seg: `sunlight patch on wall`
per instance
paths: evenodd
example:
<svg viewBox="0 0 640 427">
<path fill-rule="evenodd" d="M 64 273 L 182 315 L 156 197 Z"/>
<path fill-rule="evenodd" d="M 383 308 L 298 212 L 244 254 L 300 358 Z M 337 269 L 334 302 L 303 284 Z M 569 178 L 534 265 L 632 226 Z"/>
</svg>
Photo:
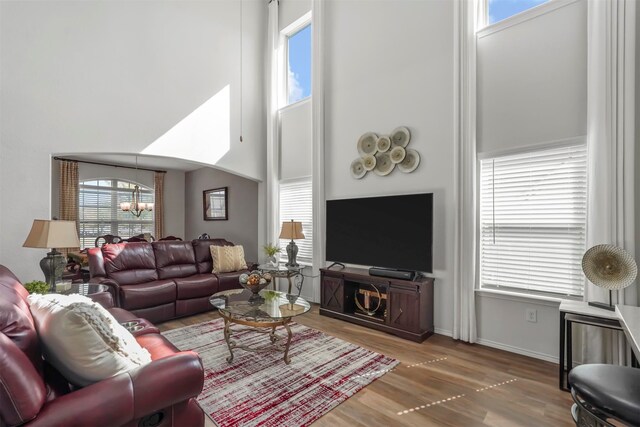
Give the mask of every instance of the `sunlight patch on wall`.
<svg viewBox="0 0 640 427">
<path fill-rule="evenodd" d="M 178 123 L 158 139 L 140 152 L 144 154 L 179 158 L 214 165 L 230 150 L 230 86 L 228 85 L 221 90 Z"/>
</svg>

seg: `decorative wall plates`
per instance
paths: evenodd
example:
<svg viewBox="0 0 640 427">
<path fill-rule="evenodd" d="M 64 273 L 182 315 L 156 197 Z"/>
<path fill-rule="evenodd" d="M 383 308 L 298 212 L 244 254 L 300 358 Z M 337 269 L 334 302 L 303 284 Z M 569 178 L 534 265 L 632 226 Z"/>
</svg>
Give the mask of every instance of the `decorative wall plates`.
<svg viewBox="0 0 640 427">
<path fill-rule="evenodd" d="M 389 153 L 391 161 L 395 164 L 397 164 L 403 161 L 406 156 L 406 152 L 404 148 L 401 146 L 394 146 Z"/>
<path fill-rule="evenodd" d="M 405 158 L 398 164 L 399 170 L 405 173 L 409 173 L 415 170 L 418 166 L 420 162 L 420 157 L 416 150 L 408 149 L 407 148 Z"/>
<path fill-rule="evenodd" d="M 391 161 L 389 153 L 377 153 L 376 156 L 376 165 L 373 171 L 376 175 L 381 176 L 386 176 L 392 171 L 395 166 L 395 164 Z"/>
<path fill-rule="evenodd" d="M 364 168 L 366 171 L 370 171 L 374 169 L 376 165 L 376 157 L 373 155 L 365 155 L 362 159 Z"/>
<path fill-rule="evenodd" d="M 396 166 L 404 173 L 409 173 L 413 171 L 418 167 L 420 161 L 420 157 L 416 150 L 406 148 L 410 141 L 411 137 L 410 130 L 406 127 L 402 126 L 394 129 L 390 135 L 379 135 L 373 132 L 367 132 L 360 136 L 357 143 L 357 150 L 360 157 L 351 162 L 350 169 L 350 173 L 353 178 L 360 179 L 364 177 L 368 171 L 372 171 L 379 176 L 385 176 L 390 174 Z"/>
<path fill-rule="evenodd" d="M 411 137 L 409 129 L 405 127 L 398 127 L 392 131 L 391 136 L 391 140 L 395 146 L 396 145 L 406 147 L 410 141 Z"/>
<path fill-rule="evenodd" d="M 376 146 L 379 153 L 380 152 L 387 152 L 391 146 L 391 141 L 389 137 L 385 135 L 383 135 L 378 138 Z"/>
<path fill-rule="evenodd" d="M 375 133 L 369 132 L 362 135 L 359 139 L 357 145 L 357 149 L 360 156 L 371 155 L 375 155 L 377 151 L 376 144 L 378 137 Z"/>
<path fill-rule="evenodd" d="M 367 172 L 364 167 L 364 163 L 362 158 L 357 158 L 352 162 L 350 167 L 351 175 L 353 178 L 357 179 L 361 179 L 366 173 Z"/>
</svg>

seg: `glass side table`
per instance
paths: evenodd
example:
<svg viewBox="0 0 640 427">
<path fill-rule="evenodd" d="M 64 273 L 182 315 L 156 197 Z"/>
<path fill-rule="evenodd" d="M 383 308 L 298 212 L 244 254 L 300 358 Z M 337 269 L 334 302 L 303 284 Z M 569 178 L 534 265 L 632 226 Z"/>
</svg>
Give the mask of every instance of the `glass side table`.
<svg viewBox="0 0 640 427">
<path fill-rule="evenodd" d="M 292 285 L 295 285 L 299 296 L 300 294 L 304 280 L 304 276 L 302 274 L 302 270 L 304 266 L 293 267 L 279 266 L 273 266 L 269 264 L 261 264 L 256 268 L 262 273 L 268 272 L 275 278 L 286 278 L 288 281 L 288 290 L 287 294 L 292 294 Z M 272 281 L 274 290 L 276 290 L 276 280 Z"/>
<path fill-rule="evenodd" d="M 62 282 L 56 284 L 56 293 L 66 295 L 75 294 L 79 294 L 84 296 L 88 296 L 94 294 L 104 292 L 108 292 L 110 288 L 106 285 L 87 283 L 68 283 Z"/>
</svg>

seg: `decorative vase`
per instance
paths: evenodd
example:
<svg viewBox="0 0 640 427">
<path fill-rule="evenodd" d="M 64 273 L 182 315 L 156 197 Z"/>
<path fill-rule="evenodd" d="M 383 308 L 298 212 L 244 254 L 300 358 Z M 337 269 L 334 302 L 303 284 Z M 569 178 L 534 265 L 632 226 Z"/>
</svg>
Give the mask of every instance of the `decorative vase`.
<svg viewBox="0 0 640 427">
<path fill-rule="evenodd" d="M 267 264 L 271 266 L 272 267 L 278 267 L 278 260 L 276 255 L 272 255 L 274 256 L 269 256 L 268 259 Z"/>
</svg>

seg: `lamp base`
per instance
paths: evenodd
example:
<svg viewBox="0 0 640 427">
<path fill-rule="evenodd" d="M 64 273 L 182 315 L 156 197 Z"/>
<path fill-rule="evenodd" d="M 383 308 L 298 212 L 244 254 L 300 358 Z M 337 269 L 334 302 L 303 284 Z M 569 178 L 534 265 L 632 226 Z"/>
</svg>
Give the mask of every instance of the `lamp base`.
<svg viewBox="0 0 640 427">
<path fill-rule="evenodd" d="M 288 267 L 298 267 L 299 265 L 296 259 L 298 251 L 298 247 L 297 246 L 293 240 L 292 239 L 288 245 L 287 245 L 286 249 L 288 257 L 288 261 L 285 265 Z"/>
<path fill-rule="evenodd" d="M 46 283 L 49 283 L 50 292 L 55 293 L 56 289 L 56 283 L 61 281 L 63 272 L 66 265 L 66 260 L 64 256 L 53 247 L 52 251 L 47 253 L 47 256 L 40 261 L 40 266 L 44 274 Z"/>
</svg>

